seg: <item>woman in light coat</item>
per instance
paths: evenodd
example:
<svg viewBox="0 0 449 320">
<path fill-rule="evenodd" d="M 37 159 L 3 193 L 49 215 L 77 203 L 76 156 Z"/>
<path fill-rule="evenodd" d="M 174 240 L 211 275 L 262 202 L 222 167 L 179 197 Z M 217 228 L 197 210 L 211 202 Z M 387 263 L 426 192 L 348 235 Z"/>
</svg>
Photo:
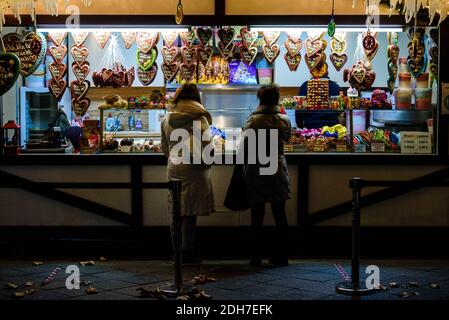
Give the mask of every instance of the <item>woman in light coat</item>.
<svg viewBox="0 0 449 320">
<path fill-rule="evenodd" d="M 203 149 L 213 142 L 210 133 L 210 126 L 212 123 L 212 118 L 208 111 L 202 106 L 199 91 L 196 85 L 192 84 L 180 86 L 174 98 L 173 104 L 161 125 L 162 137 L 162 149 L 168 160 L 168 166 L 167 170 L 169 179 L 178 179 L 182 181 L 181 202 L 182 242 L 183 257 L 183 261 L 187 263 L 199 263 L 202 261 L 195 255 L 195 232 L 198 216 L 207 216 L 215 211 L 213 190 L 211 178 L 211 167 L 203 164 L 179 163 L 174 159 L 181 156 L 186 159 L 192 159 L 192 154 L 186 155 L 180 154 L 178 146 L 180 142 L 186 144 L 192 150 L 194 125 L 200 127 L 203 140 L 200 145 Z M 181 129 L 188 132 L 187 139 L 177 138 L 171 139 L 172 134 L 176 129 Z M 171 194 L 170 194 L 169 204 L 171 212 Z"/>
</svg>

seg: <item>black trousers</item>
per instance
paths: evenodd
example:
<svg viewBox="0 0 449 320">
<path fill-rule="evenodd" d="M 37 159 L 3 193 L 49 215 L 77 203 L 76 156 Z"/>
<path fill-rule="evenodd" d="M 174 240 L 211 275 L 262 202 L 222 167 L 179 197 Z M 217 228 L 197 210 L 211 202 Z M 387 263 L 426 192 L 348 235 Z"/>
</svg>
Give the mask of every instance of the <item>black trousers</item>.
<svg viewBox="0 0 449 320">
<path fill-rule="evenodd" d="M 280 258 L 287 257 L 287 247 L 288 245 L 287 240 L 288 224 L 285 207 L 286 203 L 285 201 L 281 202 L 271 203 L 271 207 L 276 225 L 275 232 L 272 238 L 267 239 L 264 233 L 263 227 L 265 214 L 265 204 L 251 205 L 251 254 L 252 258 L 262 258 L 265 252 L 264 248 L 268 248 L 272 257 Z M 265 242 L 269 239 L 269 243 Z"/>
</svg>

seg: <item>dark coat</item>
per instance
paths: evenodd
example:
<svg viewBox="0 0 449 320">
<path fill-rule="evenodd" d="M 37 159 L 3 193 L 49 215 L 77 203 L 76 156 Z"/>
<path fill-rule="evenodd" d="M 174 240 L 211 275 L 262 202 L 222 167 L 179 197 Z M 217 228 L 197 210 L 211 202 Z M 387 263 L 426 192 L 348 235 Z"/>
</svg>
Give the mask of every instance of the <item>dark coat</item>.
<svg viewBox="0 0 449 320">
<path fill-rule="evenodd" d="M 284 144 L 291 138 L 291 125 L 290 121 L 286 115 L 281 114 L 279 107 L 275 106 L 260 106 L 247 120 L 244 130 L 252 129 L 256 130 L 261 129 L 274 129 L 278 130 L 278 168 L 276 174 L 272 175 L 260 175 L 260 170 L 261 166 L 258 164 L 245 164 L 245 178 L 247 186 L 247 190 L 248 200 L 250 204 L 255 204 L 279 202 L 285 201 L 291 199 L 290 181 L 287 164 L 284 153 Z"/>
</svg>

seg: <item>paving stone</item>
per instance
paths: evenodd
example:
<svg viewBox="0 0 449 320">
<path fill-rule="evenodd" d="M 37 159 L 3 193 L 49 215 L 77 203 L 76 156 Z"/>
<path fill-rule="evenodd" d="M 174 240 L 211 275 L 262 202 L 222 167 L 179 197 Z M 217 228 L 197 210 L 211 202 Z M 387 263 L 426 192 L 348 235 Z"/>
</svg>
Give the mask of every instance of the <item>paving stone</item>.
<svg viewBox="0 0 449 320">
<path fill-rule="evenodd" d="M 111 271 L 99 273 L 95 273 L 96 278 L 97 277 L 106 279 L 111 280 L 120 280 L 133 277 L 137 275 L 137 274 L 130 272 L 123 271 L 119 270 L 115 270 L 117 271 Z"/>
<path fill-rule="evenodd" d="M 132 283 L 118 280 L 108 280 L 106 281 L 94 283 L 96 284 L 91 286 L 93 286 L 96 288 L 100 288 L 106 290 L 112 290 L 124 288 L 133 286 L 136 284 Z"/>
<path fill-rule="evenodd" d="M 142 286 L 142 285 L 128 287 L 114 290 L 110 291 L 117 293 L 130 296 L 132 297 L 141 299 L 140 294 L 140 292 L 136 289 L 143 288 L 146 290 L 153 290 L 157 288 L 161 288 L 169 285 L 171 283 L 163 282 L 159 282 L 161 283 L 156 283 L 149 285 Z"/>
<path fill-rule="evenodd" d="M 138 275 L 128 278 L 124 278 L 123 281 L 129 282 L 135 284 L 144 285 L 161 282 L 164 281 L 170 281 L 173 279 L 170 277 L 165 277 L 157 275 Z"/>
<path fill-rule="evenodd" d="M 224 289 L 216 287 L 209 287 L 203 287 L 204 291 L 205 289 L 206 294 L 211 295 L 214 300 L 269 300 L 272 298 L 265 296 L 259 294 L 261 293 L 255 294 L 245 293 L 243 292 L 231 290 Z"/>
<path fill-rule="evenodd" d="M 16 269 L 8 268 L 2 268 L 4 267 L 0 268 L 0 279 L 3 280 L 7 280 L 12 277 L 23 276 L 21 275 L 26 275 L 27 273 Z"/>
<path fill-rule="evenodd" d="M 261 282 L 266 282 L 275 280 L 283 278 L 282 277 L 282 276 L 278 274 L 274 274 L 256 273 L 253 273 L 238 277 L 237 279 L 242 280 L 252 281 Z"/>
<path fill-rule="evenodd" d="M 295 289 L 291 289 L 283 292 L 279 295 L 279 298 L 286 300 L 320 300 L 327 296 L 326 294 L 317 292 L 302 290 Z"/>
<path fill-rule="evenodd" d="M 270 297 L 278 297 L 281 293 L 289 290 L 288 288 L 279 286 L 272 285 L 265 283 L 261 284 L 259 284 L 248 287 L 243 288 L 239 291 L 255 295 L 260 295 Z"/>
<path fill-rule="evenodd" d="M 213 286 L 218 287 L 223 289 L 234 290 L 238 290 L 246 287 L 253 286 L 260 283 L 255 281 L 245 280 L 240 279 L 236 278 L 228 278 L 226 279 L 219 279 L 214 283 L 210 284 L 210 286 Z"/>
<path fill-rule="evenodd" d="M 104 292 L 101 292 L 97 294 L 85 295 L 73 298 L 72 300 L 103 300 L 107 301 L 112 300 L 132 300 L 133 298 L 127 295 L 122 294 L 115 292 L 108 291 Z"/>
</svg>

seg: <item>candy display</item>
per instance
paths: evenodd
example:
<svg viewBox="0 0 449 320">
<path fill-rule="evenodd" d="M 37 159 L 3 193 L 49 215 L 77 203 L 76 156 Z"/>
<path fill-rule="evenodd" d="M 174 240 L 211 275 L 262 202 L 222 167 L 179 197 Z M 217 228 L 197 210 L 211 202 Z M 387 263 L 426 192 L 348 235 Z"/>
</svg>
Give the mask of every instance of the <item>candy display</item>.
<svg viewBox="0 0 449 320">
<path fill-rule="evenodd" d="M 230 72 L 229 77 L 229 82 L 232 84 L 257 84 L 256 72 L 256 68 L 255 63 L 249 66 L 244 63 L 240 61 L 234 61 L 229 64 L 229 68 Z"/>
<path fill-rule="evenodd" d="M 399 134 L 388 130 L 377 129 L 372 131 L 365 131 L 354 135 L 354 145 L 365 145 L 370 150 L 372 143 L 381 143 L 385 144 L 386 148 L 392 151 L 399 151 L 400 136 Z"/>
<path fill-rule="evenodd" d="M 211 57 L 210 62 L 205 66 L 202 64 L 199 65 L 199 77 L 198 84 L 228 84 L 230 76 L 229 75 L 230 72 L 229 67 L 227 60 L 218 55 L 216 55 Z"/>
<path fill-rule="evenodd" d="M 312 79 L 307 82 L 307 109 L 329 109 L 329 80 Z"/>
</svg>

